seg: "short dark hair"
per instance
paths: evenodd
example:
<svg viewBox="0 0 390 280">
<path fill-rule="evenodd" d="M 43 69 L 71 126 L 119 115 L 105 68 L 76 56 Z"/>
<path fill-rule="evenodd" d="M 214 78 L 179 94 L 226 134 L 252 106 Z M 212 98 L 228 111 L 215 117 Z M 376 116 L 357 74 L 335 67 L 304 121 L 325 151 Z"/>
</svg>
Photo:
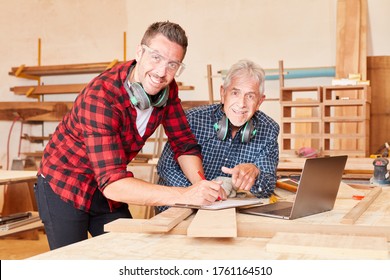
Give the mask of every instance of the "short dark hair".
<svg viewBox="0 0 390 280">
<path fill-rule="evenodd" d="M 156 35 L 161 34 L 163 35 L 171 41 L 176 43 L 183 47 L 184 53 L 185 56 L 188 44 L 188 39 L 184 30 L 181 26 L 175 23 L 167 21 L 162 22 L 156 22 L 150 25 L 145 32 L 140 44 L 149 45 L 151 39 L 155 37 Z"/>
</svg>

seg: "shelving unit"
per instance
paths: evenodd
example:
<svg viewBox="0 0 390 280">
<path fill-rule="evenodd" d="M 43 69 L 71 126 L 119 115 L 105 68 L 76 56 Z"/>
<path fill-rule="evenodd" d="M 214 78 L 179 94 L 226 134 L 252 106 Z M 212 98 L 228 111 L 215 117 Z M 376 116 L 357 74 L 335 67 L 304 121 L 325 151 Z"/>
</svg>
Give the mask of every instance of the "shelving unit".
<svg viewBox="0 0 390 280">
<path fill-rule="evenodd" d="M 324 155 L 329 155 L 346 154 L 352 157 L 367 157 L 369 154 L 369 140 L 370 110 L 371 96 L 370 87 L 365 85 L 359 85 L 355 86 L 337 86 L 315 87 L 282 87 L 280 91 L 281 115 L 281 154 L 288 155 L 295 155 L 297 150 L 302 147 L 310 147 L 316 149 Z"/>
<path fill-rule="evenodd" d="M 369 131 L 370 123 L 370 114 L 371 94 L 370 87 L 365 85 L 357 86 L 331 86 L 323 88 L 324 97 L 323 104 L 323 117 L 324 133 L 323 140 L 324 154 L 328 155 L 343 154 L 347 154 L 353 157 L 365 157 L 369 155 L 369 143 L 370 135 Z"/>
<path fill-rule="evenodd" d="M 320 146 L 322 138 L 322 128 L 321 124 L 322 108 L 322 96 L 321 87 L 282 87 L 280 91 L 281 115 L 281 154 L 294 155 L 296 150 L 303 146 L 309 146 L 320 150 Z"/>
<path fill-rule="evenodd" d="M 11 87 L 10 90 L 18 95 L 23 95 L 37 100 L 30 102 L 0 102 L 0 119 L 5 120 L 12 120 L 16 117 L 25 124 L 42 126 L 42 131 L 40 136 L 34 136 L 23 133 L 20 141 L 28 141 L 32 143 L 42 143 L 49 139 L 51 131 L 45 133 L 44 122 L 59 122 L 63 117 L 73 106 L 73 102 L 61 101 L 62 100 L 48 102 L 44 102 L 44 96 L 52 94 L 76 94 L 80 92 L 90 80 L 90 76 L 86 79 L 84 84 L 44 84 L 41 78 L 51 76 L 66 76 L 90 74 L 98 74 L 112 67 L 118 63 L 118 59 L 110 62 L 87 63 L 81 64 L 74 64 L 38 66 L 28 66 L 22 65 L 18 67 L 12 67 L 9 75 L 21 78 L 35 81 L 37 85 Z M 36 168 L 35 164 L 29 164 L 27 167 L 27 162 L 38 163 L 42 156 L 42 152 L 22 153 L 26 157 L 25 161 L 24 168 Z"/>
</svg>

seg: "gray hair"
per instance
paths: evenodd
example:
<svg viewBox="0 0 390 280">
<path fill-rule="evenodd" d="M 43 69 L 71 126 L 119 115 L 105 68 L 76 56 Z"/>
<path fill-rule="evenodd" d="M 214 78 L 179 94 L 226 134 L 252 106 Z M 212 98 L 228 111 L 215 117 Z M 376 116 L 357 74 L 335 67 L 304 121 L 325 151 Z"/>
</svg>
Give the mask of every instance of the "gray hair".
<svg viewBox="0 0 390 280">
<path fill-rule="evenodd" d="M 259 81 L 259 89 L 260 95 L 264 94 L 265 72 L 263 68 L 257 64 L 252 61 L 248 60 L 241 60 L 236 63 L 232 65 L 230 69 L 228 71 L 223 84 L 224 89 L 228 88 L 230 85 L 233 78 L 239 75 L 247 74 L 252 77 Z"/>
</svg>

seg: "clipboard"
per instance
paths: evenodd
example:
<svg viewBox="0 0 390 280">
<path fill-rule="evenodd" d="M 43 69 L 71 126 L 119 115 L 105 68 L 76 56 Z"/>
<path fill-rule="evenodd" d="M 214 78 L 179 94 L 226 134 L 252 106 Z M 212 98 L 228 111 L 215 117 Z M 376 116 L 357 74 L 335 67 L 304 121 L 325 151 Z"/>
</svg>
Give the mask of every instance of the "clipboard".
<svg viewBox="0 0 390 280">
<path fill-rule="evenodd" d="M 212 210 L 217 210 L 224 209 L 241 207 L 246 206 L 263 204 L 261 200 L 257 198 L 250 198 L 242 199 L 230 198 L 226 200 L 216 201 L 210 205 L 203 205 L 181 204 L 177 204 L 171 205 L 174 207 L 189 208 L 193 209 Z"/>
</svg>

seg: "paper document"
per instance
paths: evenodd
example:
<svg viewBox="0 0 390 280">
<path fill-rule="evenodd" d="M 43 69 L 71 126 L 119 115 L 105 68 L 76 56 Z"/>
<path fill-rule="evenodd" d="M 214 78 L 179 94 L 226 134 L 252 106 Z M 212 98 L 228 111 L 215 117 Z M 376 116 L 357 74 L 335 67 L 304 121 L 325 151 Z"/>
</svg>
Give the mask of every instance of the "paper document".
<svg viewBox="0 0 390 280">
<path fill-rule="evenodd" d="M 223 209 L 232 208 L 251 205 L 262 204 L 261 200 L 257 198 L 238 199 L 234 198 L 228 198 L 230 199 L 219 201 L 215 201 L 213 204 L 209 205 L 199 206 L 200 205 L 182 204 L 175 204 L 174 207 L 179 207 L 190 208 L 208 210 L 216 210 Z"/>
</svg>

